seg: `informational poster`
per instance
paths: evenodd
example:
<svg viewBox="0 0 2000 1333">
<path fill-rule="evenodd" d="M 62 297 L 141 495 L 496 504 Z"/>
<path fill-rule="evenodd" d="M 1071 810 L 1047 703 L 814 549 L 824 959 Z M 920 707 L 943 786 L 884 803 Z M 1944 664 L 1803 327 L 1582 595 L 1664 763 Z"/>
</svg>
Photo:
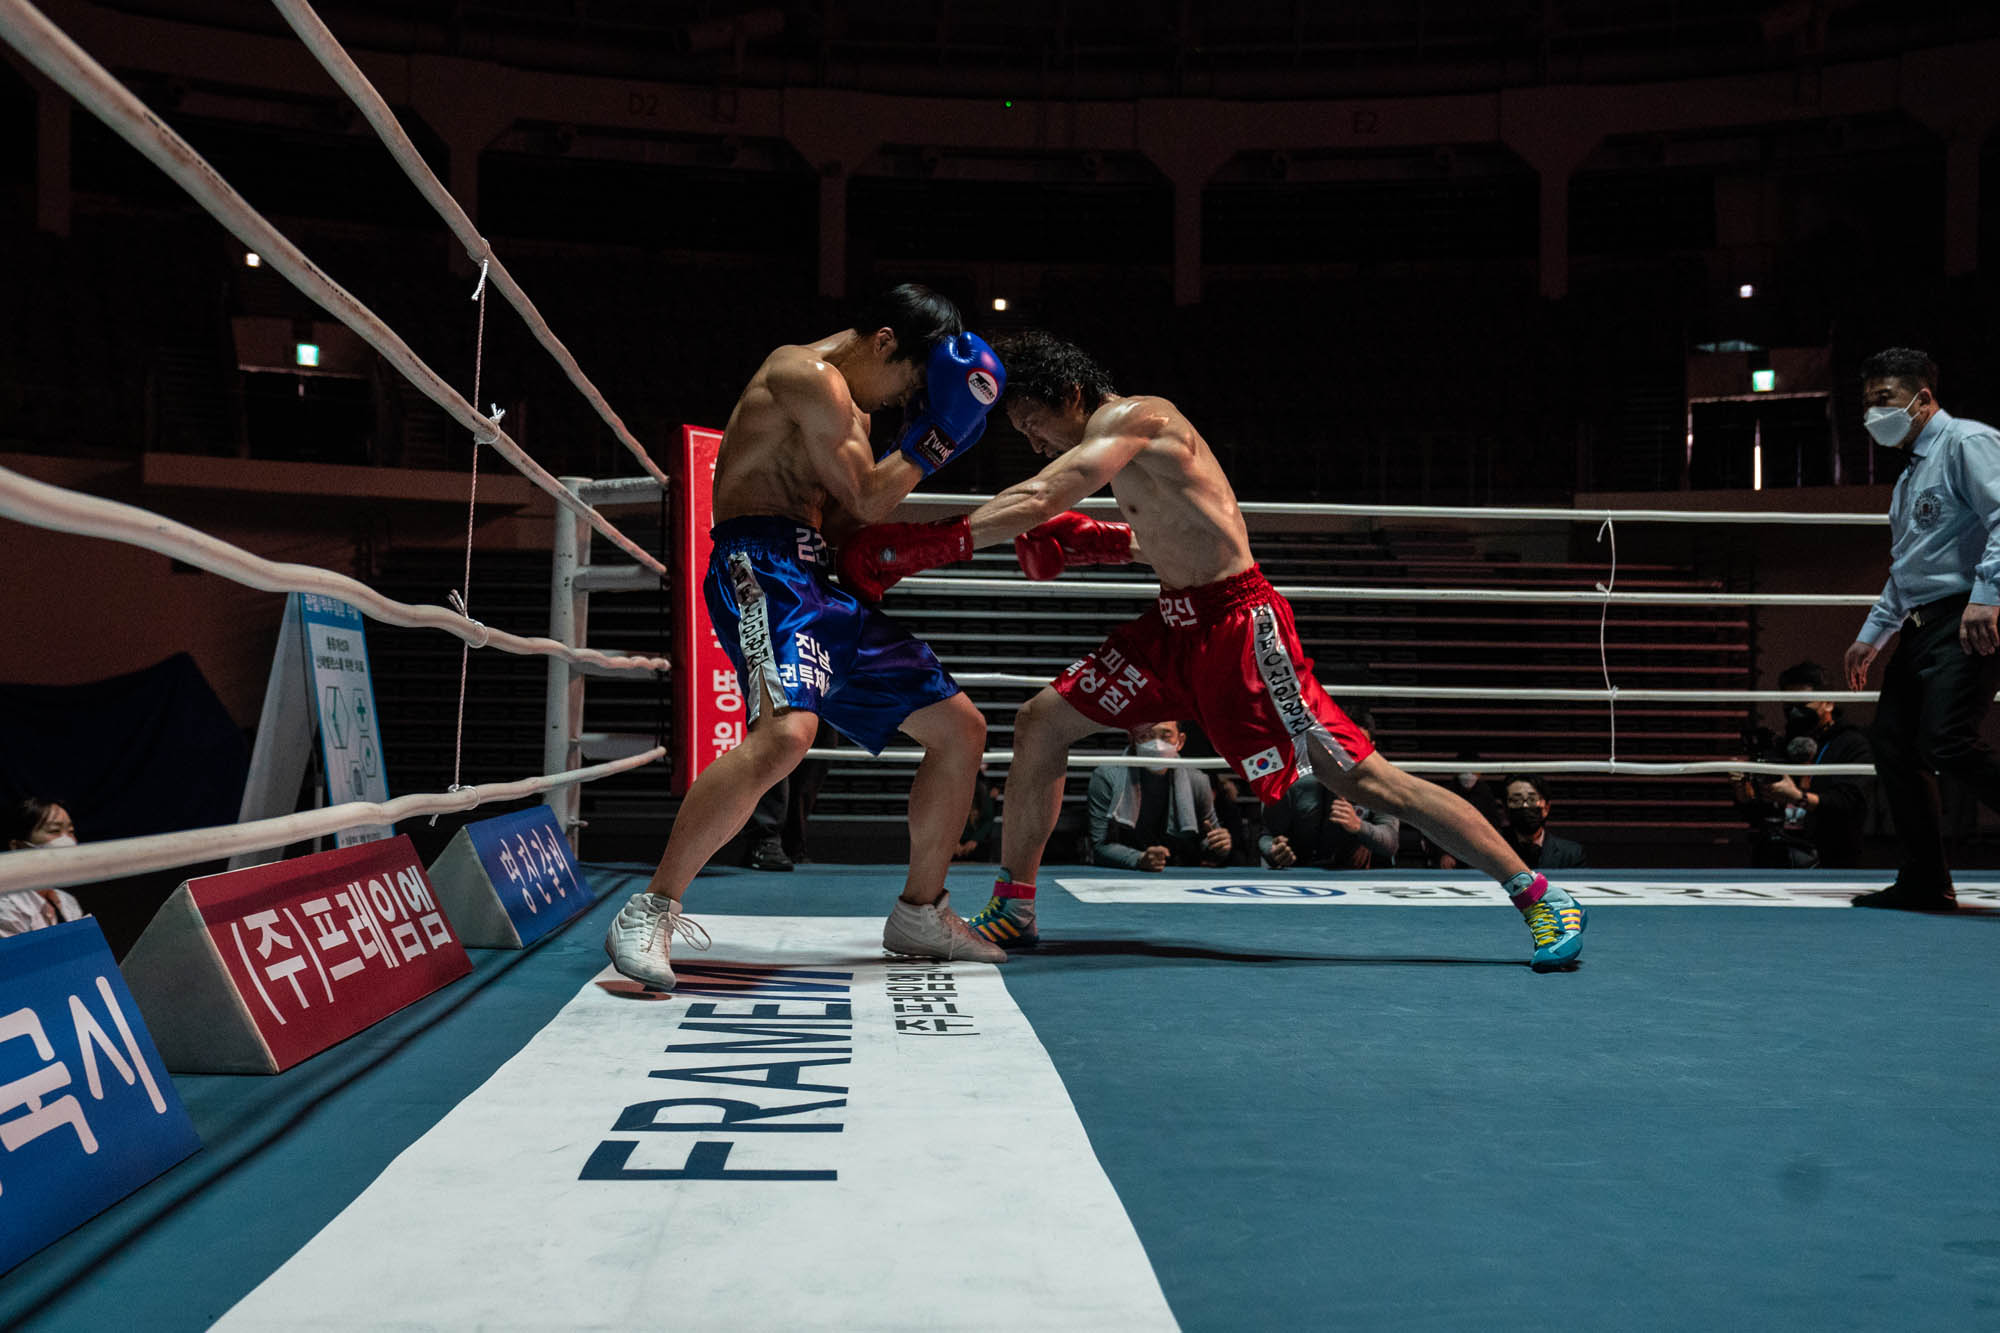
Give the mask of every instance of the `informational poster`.
<svg viewBox="0 0 2000 1333">
<path fill-rule="evenodd" d="M 328 806 L 354 802 L 386 802 L 389 798 L 376 717 L 363 620 L 359 612 L 345 602 L 313 594 L 295 594 L 312 688 L 311 696 L 320 738 Z M 346 829 L 336 836 L 341 848 L 394 836 L 392 825 L 371 825 Z"/>
<path fill-rule="evenodd" d="M 735 670 L 715 633 L 701 591 L 712 548 L 713 481 L 722 433 L 711 429 L 684 425 L 681 456 L 682 502 L 677 512 L 676 553 L 680 565 L 673 605 L 675 639 L 681 654 L 674 673 L 676 707 L 672 790 L 683 794 L 707 765 L 742 741 L 745 727 L 745 703 Z"/>
</svg>

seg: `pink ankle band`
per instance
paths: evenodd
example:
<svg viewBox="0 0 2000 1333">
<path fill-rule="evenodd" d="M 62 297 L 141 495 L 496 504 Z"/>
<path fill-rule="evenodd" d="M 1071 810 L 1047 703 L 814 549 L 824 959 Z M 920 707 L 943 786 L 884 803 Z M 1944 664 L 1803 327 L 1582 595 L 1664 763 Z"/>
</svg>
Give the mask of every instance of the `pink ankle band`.
<svg viewBox="0 0 2000 1333">
<path fill-rule="evenodd" d="M 1510 901 L 1518 908 L 1524 908 L 1540 902 L 1549 887 L 1545 876 L 1537 874 L 1529 888 L 1518 895 L 1511 895 Z"/>
<path fill-rule="evenodd" d="M 992 895 L 993 897 L 1007 899 L 1033 899 L 1036 895 L 1036 887 L 1032 884 L 1021 884 L 1006 880 L 996 880 Z"/>
</svg>

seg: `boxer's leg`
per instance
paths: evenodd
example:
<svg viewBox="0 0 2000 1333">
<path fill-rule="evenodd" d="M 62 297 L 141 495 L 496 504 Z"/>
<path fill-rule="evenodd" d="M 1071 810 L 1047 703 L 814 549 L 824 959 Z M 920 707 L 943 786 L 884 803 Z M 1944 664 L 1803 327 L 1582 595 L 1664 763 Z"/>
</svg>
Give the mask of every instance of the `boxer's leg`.
<svg viewBox="0 0 2000 1333">
<path fill-rule="evenodd" d="M 993 963 L 1005 962 L 1005 951 L 974 934 L 951 907 L 944 883 L 952 852 L 967 821 L 985 738 L 984 718 L 965 695 L 955 694 L 916 710 L 903 720 L 900 728 L 926 749 L 910 794 L 911 861 L 905 889 L 893 907 L 883 933 L 883 949 L 895 954 L 950 960 L 961 959 Z"/>
<path fill-rule="evenodd" d="M 697 777 L 683 800 L 662 859 L 647 887 L 649 892 L 680 901 L 694 875 L 743 827 L 757 801 L 795 768 L 810 747 L 819 722 L 815 714 L 801 710 L 775 711 L 767 695 L 758 718 L 739 745 L 717 758 Z"/>
<path fill-rule="evenodd" d="M 945 873 L 968 818 L 986 736 L 984 717 L 964 694 L 957 694 L 911 713 L 900 729 L 923 746 L 925 754 L 913 779 L 909 799 L 910 864 L 902 901 L 922 906 L 936 902 L 944 890 Z"/>
<path fill-rule="evenodd" d="M 1430 839 L 1463 862 L 1477 867 L 1500 881 L 1528 925 L 1535 948 L 1530 964 L 1538 971 L 1559 970 L 1577 965 L 1587 914 L 1565 890 L 1549 885 L 1545 878 L 1529 870 L 1496 829 L 1455 793 L 1401 770 L 1377 753 L 1343 771 L 1328 748 L 1309 739 L 1308 748 L 1315 774 L 1323 784 L 1351 801 L 1411 822 Z"/>
<path fill-rule="evenodd" d="M 632 896 L 607 928 L 605 949 L 619 973 L 652 987 L 671 989 L 676 985 L 670 957 L 674 938 L 681 935 L 698 948 L 707 948 L 707 932 L 682 916 L 681 899 L 694 874 L 741 828 L 759 798 L 792 770 L 808 748 L 818 725 L 816 715 L 804 710 L 775 711 L 768 693 L 763 693 L 758 718 L 740 744 L 717 759 L 694 781 L 677 815 L 666 849 L 646 891 Z"/>
<path fill-rule="evenodd" d="M 1342 770 L 1324 746 L 1308 741 L 1314 772 L 1321 783 L 1350 801 L 1392 815 L 1416 827 L 1437 845 L 1465 864 L 1476 867 L 1504 884 L 1528 869 L 1499 832 L 1467 802 L 1452 791 L 1401 770 L 1376 752 L 1350 769 Z"/>
<path fill-rule="evenodd" d="M 1016 715 L 1012 760 L 1006 777 L 1003 796 L 1001 865 L 1004 878 L 1031 888 L 1050 838 L 1060 817 L 1070 747 L 1080 739 L 1105 728 L 1070 705 L 1054 689 L 1046 687 L 1021 706 Z"/>
</svg>

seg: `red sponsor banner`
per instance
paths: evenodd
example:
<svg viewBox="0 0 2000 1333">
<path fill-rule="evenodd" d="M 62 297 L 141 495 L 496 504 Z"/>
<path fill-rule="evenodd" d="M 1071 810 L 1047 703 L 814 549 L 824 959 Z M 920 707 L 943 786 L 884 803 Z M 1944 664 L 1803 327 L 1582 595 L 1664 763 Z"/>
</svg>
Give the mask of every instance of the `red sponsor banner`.
<svg viewBox="0 0 2000 1333">
<path fill-rule="evenodd" d="M 420 860 L 406 835 L 278 863 L 190 880 L 186 887 L 241 999 L 281 1071 L 358 1032 L 471 970 L 470 961 L 434 896 Z"/>
<path fill-rule="evenodd" d="M 709 763 L 741 742 L 744 734 L 745 707 L 737 675 L 711 624 L 703 596 L 703 584 L 712 548 L 714 476 L 722 432 L 686 425 L 682 431 L 680 504 L 675 510 L 677 547 L 681 570 L 673 603 L 674 631 L 679 656 L 675 664 L 675 735 L 672 791 L 682 795 Z"/>
</svg>

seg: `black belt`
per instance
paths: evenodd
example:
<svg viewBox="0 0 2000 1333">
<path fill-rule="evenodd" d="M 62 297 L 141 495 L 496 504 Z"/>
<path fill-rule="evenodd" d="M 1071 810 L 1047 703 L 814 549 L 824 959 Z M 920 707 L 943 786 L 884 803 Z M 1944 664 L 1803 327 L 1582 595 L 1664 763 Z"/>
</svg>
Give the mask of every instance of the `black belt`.
<svg viewBox="0 0 2000 1333">
<path fill-rule="evenodd" d="M 1912 626 L 1920 628 L 1929 623 L 1933 623 L 1947 616 L 1956 616 L 1962 613 L 1969 601 L 1969 591 L 1930 602 L 1917 607 L 1908 613 L 1906 619 Z"/>
</svg>

